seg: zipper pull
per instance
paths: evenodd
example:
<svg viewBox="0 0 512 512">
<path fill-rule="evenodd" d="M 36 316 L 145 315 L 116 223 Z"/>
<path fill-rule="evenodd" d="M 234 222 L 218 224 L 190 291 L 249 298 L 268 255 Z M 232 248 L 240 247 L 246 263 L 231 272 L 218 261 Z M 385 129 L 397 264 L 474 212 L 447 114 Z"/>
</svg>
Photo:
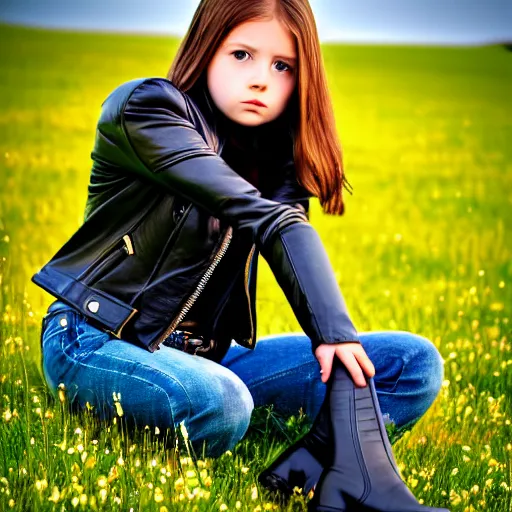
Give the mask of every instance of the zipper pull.
<svg viewBox="0 0 512 512">
<path fill-rule="evenodd" d="M 134 254 L 134 250 L 132 240 L 131 240 L 129 235 L 127 234 L 123 236 L 123 240 L 125 244 L 124 247 L 124 248 L 128 255 L 132 255 Z"/>
</svg>

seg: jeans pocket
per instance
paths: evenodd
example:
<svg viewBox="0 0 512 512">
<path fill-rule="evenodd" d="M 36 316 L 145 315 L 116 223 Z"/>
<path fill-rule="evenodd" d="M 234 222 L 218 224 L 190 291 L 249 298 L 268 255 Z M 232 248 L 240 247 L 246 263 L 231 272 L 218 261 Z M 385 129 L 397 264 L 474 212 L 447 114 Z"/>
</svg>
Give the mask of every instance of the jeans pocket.
<svg viewBox="0 0 512 512">
<path fill-rule="evenodd" d="M 57 348 L 62 346 L 65 340 L 72 336 L 75 330 L 75 326 L 77 318 L 77 313 L 72 309 L 68 307 L 48 313 L 42 320 L 41 341 L 42 352 L 50 348 Z"/>
<path fill-rule="evenodd" d="M 76 318 L 71 336 L 62 343 L 62 350 L 66 356 L 76 362 L 83 362 L 86 358 L 105 344 L 113 339 L 112 335 L 95 327 L 87 322 L 82 315 L 78 314 Z"/>
<path fill-rule="evenodd" d="M 50 312 L 43 318 L 41 334 L 41 367 L 46 381 L 54 396 L 57 396 L 57 386 L 70 369 L 69 361 L 62 352 L 62 347 L 74 336 L 76 320 L 76 312 L 68 307 Z"/>
</svg>

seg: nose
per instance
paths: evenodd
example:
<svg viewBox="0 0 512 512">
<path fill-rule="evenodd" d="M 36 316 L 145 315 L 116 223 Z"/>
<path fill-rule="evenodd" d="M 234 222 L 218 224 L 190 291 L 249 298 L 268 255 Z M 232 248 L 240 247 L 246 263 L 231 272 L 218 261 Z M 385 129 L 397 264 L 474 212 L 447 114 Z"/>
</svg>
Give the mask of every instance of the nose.
<svg viewBox="0 0 512 512">
<path fill-rule="evenodd" d="M 266 87 L 260 84 L 254 84 L 250 86 L 251 90 L 256 91 L 261 90 L 259 91 L 264 91 Z"/>
<path fill-rule="evenodd" d="M 260 65 L 257 69 L 254 75 L 251 79 L 250 84 L 250 88 L 253 90 L 264 90 L 267 88 L 268 80 L 268 69 L 264 65 Z"/>
<path fill-rule="evenodd" d="M 267 86 L 262 80 L 256 81 L 255 80 L 251 82 L 250 89 L 252 91 L 260 91 L 262 92 L 266 90 Z"/>
</svg>

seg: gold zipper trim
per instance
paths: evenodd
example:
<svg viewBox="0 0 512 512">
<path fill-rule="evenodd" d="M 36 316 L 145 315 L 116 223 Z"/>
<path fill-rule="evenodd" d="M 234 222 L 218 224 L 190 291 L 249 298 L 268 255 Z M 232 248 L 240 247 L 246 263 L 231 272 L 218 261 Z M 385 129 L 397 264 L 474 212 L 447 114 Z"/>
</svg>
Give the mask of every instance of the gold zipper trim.
<svg viewBox="0 0 512 512">
<path fill-rule="evenodd" d="M 251 347 L 254 346 L 254 327 L 251 308 L 250 296 L 248 286 L 248 282 L 249 266 L 256 247 L 255 244 L 253 244 L 245 265 L 245 278 L 244 280 L 245 290 L 248 302 L 248 307 L 250 319 L 251 331 L 251 335 L 249 340 L 249 344 Z"/>
<path fill-rule="evenodd" d="M 184 318 L 195 302 L 206 285 L 216 267 L 225 253 L 231 241 L 233 228 L 229 225 L 220 247 L 212 262 L 201 278 L 196 288 L 164 333 L 156 340 L 150 346 L 153 350 L 159 348 L 159 345 L 175 330 L 178 325 Z"/>
<path fill-rule="evenodd" d="M 126 319 L 117 331 L 113 332 L 115 331 L 107 331 L 117 338 L 121 339 L 121 333 L 123 329 L 126 325 L 133 317 L 137 312 L 138 314 L 138 310 L 134 309 Z"/>
<path fill-rule="evenodd" d="M 133 255 L 134 253 L 133 245 L 131 240 L 128 234 L 123 236 L 123 239 L 125 243 L 128 254 L 129 255 Z"/>
</svg>

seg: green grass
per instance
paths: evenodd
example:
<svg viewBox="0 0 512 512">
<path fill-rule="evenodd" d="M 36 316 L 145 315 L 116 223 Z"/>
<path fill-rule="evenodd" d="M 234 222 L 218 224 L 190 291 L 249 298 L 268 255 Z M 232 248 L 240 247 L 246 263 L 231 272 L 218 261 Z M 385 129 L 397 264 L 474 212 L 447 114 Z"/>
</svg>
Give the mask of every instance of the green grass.
<svg viewBox="0 0 512 512">
<path fill-rule="evenodd" d="M 393 329 L 412 331 L 433 340 L 446 361 L 445 383 L 436 401 L 415 427 L 393 445 L 403 478 L 417 497 L 430 506 L 443 506 L 455 511 L 511 511 L 511 468 L 512 364 L 510 323 L 512 275 L 512 54 L 501 47 L 469 48 L 374 47 L 324 45 L 324 57 L 342 142 L 347 176 L 355 191 L 346 197 L 347 211 L 344 217 L 324 216 L 317 201 L 312 201 L 311 220 L 323 240 L 358 331 Z M 255 409 L 248 434 L 233 451 L 217 459 L 200 459 L 196 468 L 181 436 L 177 452 L 162 434 L 146 431 L 127 435 L 121 421 L 100 427 L 88 411 L 70 414 L 67 403 L 50 396 L 41 374 L 39 340 L 41 318 L 52 298 L 29 280 L 81 224 L 91 163 L 90 156 L 102 100 L 121 82 L 142 76 L 165 76 L 179 43 L 171 38 L 61 32 L 0 26 L 0 364 L 0 510 L 69 510 L 73 509 L 168 510 L 235 510 L 237 500 L 242 510 L 306 510 L 307 497 L 297 495 L 283 507 L 255 483 L 257 474 L 286 446 L 309 430 L 307 419 L 300 411 L 289 419 L 281 417 L 268 408 Z M 301 329 L 265 261 L 261 259 L 258 287 L 258 336 Z"/>
</svg>

